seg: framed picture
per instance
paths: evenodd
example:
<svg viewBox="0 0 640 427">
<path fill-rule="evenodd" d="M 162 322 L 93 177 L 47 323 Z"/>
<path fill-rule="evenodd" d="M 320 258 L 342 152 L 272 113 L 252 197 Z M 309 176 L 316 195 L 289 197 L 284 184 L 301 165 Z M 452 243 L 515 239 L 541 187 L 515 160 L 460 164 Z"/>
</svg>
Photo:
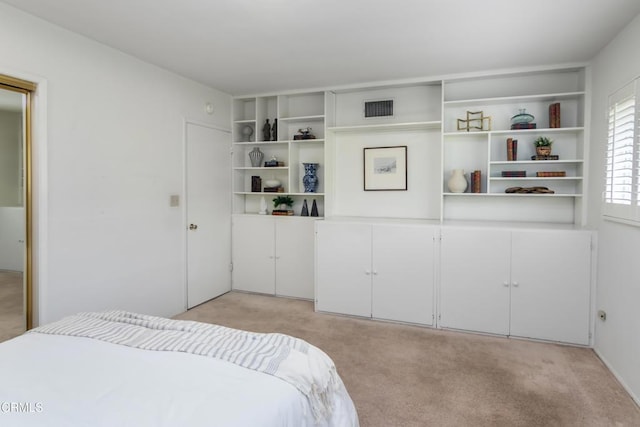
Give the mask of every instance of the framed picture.
<svg viewBox="0 0 640 427">
<path fill-rule="evenodd" d="M 364 191 L 407 191 L 407 146 L 394 146 L 392 147 L 376 147 L 364 148 Z"/>
</svg>

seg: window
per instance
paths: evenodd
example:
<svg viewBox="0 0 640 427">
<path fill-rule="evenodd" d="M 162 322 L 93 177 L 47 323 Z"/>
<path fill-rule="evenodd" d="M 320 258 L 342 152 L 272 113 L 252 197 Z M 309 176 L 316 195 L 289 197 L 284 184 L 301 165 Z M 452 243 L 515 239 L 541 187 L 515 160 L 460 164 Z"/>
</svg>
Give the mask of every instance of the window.
<svg viewBox="0 0 640 427">
<path fill-rule="evenodd" d="M 606 163 L 606 176 L 604 198 L 603 215 L 608 218 L 640 225 L 640 105 L 640 98 L 637 93 L 640 88 L 639 78 L 609 96 L 608 137 Z"/>
</svg>

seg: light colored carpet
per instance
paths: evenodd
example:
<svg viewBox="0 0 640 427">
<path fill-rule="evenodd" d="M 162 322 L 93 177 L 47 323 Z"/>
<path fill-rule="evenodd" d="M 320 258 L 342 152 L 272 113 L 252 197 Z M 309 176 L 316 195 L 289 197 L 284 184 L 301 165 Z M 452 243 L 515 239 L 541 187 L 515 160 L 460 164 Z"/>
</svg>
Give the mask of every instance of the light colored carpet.
<svg viewBox="0 0 640 427">
<path fill-rule="evenodd" d="M 0 270 L 0 342 L 4 341 L 17 336 L 23 333 L 25 329 L 25 321 L 23 303 L 23 284 L 22 273 L 3 270 Z"/>
<path fill-rule="evenodd" d="M 439 330 L 315 313 L 312 302 L 231 292 L 182 314 L 175 318 L 208 322 L 258 332 L 281 332 L 304 339 L 322 349 L 332 357 L 358 411 L 362 427 L 461 426 L 640 426 L 640 410 L 591 349 Z"/>
</svg>

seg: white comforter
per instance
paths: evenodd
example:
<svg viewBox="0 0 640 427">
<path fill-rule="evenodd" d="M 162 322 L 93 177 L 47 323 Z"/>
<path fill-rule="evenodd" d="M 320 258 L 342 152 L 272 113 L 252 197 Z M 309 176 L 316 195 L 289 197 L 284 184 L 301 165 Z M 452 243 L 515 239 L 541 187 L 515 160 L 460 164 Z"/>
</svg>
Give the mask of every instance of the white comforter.
<svg viewBox="0 0 640 427">
<path fill-rule="evenodd" d="M 184 353 L 142 350 L 87 338 L 39 334 L 24 335 L 0 344 L 0 426 L 219 426 L 223 427 L 274 426 L 287 426 L 298 427 L 316 425 L 308 400 L 296 388 L 279 378 L 215 359 Z M 328 426 L 358 426 L 358 420 L 353 404 L 345 388 L 341 385 L 331 418 L 318 425 Z"/>
</svg>

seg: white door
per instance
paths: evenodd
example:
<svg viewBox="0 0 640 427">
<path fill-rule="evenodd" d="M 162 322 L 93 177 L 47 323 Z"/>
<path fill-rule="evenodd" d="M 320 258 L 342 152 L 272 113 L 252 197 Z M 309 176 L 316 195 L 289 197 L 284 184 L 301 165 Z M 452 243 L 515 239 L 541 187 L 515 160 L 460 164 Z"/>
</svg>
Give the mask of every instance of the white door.
<svg viewBox="0 0 640 427">
<path fill-rule="evenodd" d="M 319 311 L 323 311 L 367 317 L 371 317 L 371 226 L 364 224 L 342 223 L 333 223 L 326 221 L 317 221 L 316 248 L 316 307 Z"/>
<path fill-rule="evenodd" d="M 445 227 L 442 231 L 441 252 L 440 326 L 444 327 L 505 335 L 509 334 L 510 268 L 510 255 L 511 235 L 509 231 L 454 228 Z"/>
<path fill-rule="evenodd" d="M 587 231 L 513 231 L 512 244 L 511 335 L 589 345 L 590 286 L 590 257 L 591 233 Z"/>
<path fill-rule="evenodd" d="M 431 325 L 433 324 L 434 264 L 434 245 L 435 227 L 404 225 L 373 225 L 373 249 L 372 316 L 376 318 Z"/>
<path fill-rule="evenodd" d="M 233 263 L 233 289 L 244 291 L 275 295 L 275 230 L 274 217 L 270 216 L 248 215 L 233 215 L 233 249 L 232 253 Z"/>
<path fill-rule="evenodd" d="M 190 308 L 216 297 L 230 290 L 230 268 L 231 230 L 230 221 L 231 211 L 230 152 L 231 140 L 230 133 L 188 122 L 186 130 L 186 197 L 187 221 L 187 304 Z"/>
</svg>

